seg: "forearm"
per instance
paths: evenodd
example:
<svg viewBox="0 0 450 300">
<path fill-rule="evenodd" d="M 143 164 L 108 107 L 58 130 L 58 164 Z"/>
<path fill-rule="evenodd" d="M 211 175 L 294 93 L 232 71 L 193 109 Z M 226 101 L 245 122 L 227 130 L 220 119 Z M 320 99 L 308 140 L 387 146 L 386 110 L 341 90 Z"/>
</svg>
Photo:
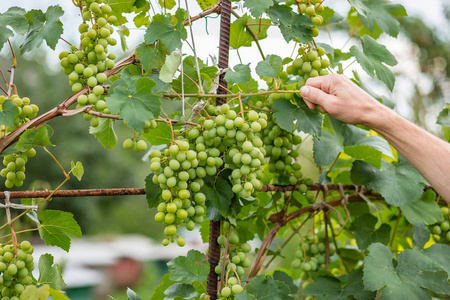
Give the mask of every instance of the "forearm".
<svg viewBox="0 0 450 300">
<path fill-rule="evenodd" d="M 367 124 L 373 129 L 386 138 L 400 154 L 412 164 L 433 187 L 443 199 L 450 203 L 450 144 L 442 140 L 403 118 L 393 111 L 384 106 L 383 113 L 378 113 L 378 117 L 372 121 L 372 124 Z"/>
</svg>

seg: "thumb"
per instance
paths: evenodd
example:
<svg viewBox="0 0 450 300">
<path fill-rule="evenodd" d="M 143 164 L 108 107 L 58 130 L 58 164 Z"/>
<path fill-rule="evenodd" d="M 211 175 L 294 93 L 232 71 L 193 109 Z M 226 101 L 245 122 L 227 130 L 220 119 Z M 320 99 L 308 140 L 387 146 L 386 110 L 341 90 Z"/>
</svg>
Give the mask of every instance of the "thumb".
<svg viewBox="0 0 450 300">
<path fill-rule="evenodd" d="M 327 104 L 331 101 L 333 96 L 329 94 L 326 93 L 320 89 L 310 86 L 304 86 L 300 89 L 300 93 L 304 99 L 310 102 L 323 107 L 326 108 Z"/>
</svg>

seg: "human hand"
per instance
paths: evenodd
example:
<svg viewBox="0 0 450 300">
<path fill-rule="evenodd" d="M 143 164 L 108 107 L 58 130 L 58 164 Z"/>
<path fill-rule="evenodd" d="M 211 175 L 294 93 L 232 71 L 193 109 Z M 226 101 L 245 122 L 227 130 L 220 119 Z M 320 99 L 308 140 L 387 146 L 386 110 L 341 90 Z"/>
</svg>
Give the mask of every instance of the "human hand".
<svg viewBox="0 0 450 300">
<path fill-rule="evenodd" d="M 351 124 L 359 124 L 371 127 L 385 107 L 344 75 L 336 74 L 309 78 L 304 86 L 300 89 L 300 93 L 310 109 L 315 109 L 317 106 L 322 112 L 327 113 L 339 120 Z"/>
</svg>

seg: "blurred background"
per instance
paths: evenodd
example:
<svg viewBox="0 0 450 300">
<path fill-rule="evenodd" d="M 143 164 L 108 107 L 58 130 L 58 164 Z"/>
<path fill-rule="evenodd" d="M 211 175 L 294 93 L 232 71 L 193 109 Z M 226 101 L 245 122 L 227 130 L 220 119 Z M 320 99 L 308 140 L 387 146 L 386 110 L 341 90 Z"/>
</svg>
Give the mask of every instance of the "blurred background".
<svg viewBox="0 0 450 300">
<path fill-rule="evenodd" d="M 154 211 L 149 211 L 144 196 L 56 198 L 47 204 L 46 208 L 71 212 L 81 227 L 84 238 L 80 240 L 73 240 L 70 256 L 52 247 L 36 246 L 36 254 L 51 252 L 67 271 L 64 276 L 71 299 L 107 299 L 109 294 L 118 299 L 125 299 L 125 287 L 130 287 L 147 300 L 167 269 L 165 262 L 193 247 L 203 249 L 198 231 L 191 234 L 187 244 L 183 249 L 173 248 L 162 248 L 163 226 L 154 222 Z M 397 77 L 396 86 L 392 94 L 378 82 L 358 71 L 364 82 L 376 93 L 392 101 L 400 114 L 437 135 L 441 136 L 440 127 L 435 124 L 437 116 L 446 103 L 450 103 L 450 3 L 443 0 L 428 0 L 425 8 L 423 1 L 396 0 L 392 2 L 403 4 L 410 16 L 400 19 L 403 29 L 397 40 L 383 34 L 379 42 L 386 45 L 400 63 L 393 69 Z M 50 141 L 56 146 L 49 149 L 65 168 L 69 170 L 71 161 L 81 161 L 84 167 L 85 173 L 81 182 L 73 178 L 62 189 L 117 188 L 144 187 L 144 180 L 149 171 L 149 164 L 142 161 L 143 154 L 124 150 L 121 146 L 123 140 L 130 137 L 130 132 L 121 123 L 115 126 L 119 141 L 117 147 L 111 151 L 106 151 L 88 131 L 89 124 L 80 115 L 71 117 L 54 119 L 50 124 L 55 131 Z M 68 79 L 59 66 L 58 53 L 67 49 L 68 45 L 60 40 L 55 52 L 45 45 L 18 58 L 15 82 L 21 97 L 28 97 L 40 107 L 40 114 L 51 109 L 71 95 Z M 30 159 L 26 166 L 27 177 L 21 190 L 36 190 L 55 189 L 64 179 L 64 175 L 50 156 L 41 149 L 37 149 L 37 156 Z M 1 14 L 11 6 L 20 6 L 26 9 L 45 9 L 50 5 L 59 5 L 63 8 L 64 38 L 77 45 L 79 17 L 77 10 L 69 1 L 2 0 Z M 208 55 L 217 55 L 219 17 L 212 16 L 194 23 L 194 35 L 199 56 L 205 61 L 210 59 Z M 330 27 L 330 35 L 322 28 L 318 41 L 330 44 L 334 47 L 347 50 L 358 41 L 347 37 L 348 26 L 344 20 Z M 283 57 L 291 55 L 294 45 L 279 48 L 285 42 L 274 27 L 269 32 L 271 37 L 261 42 L 266 54 L 276 54 Z M 128 24 L 130 35 L 127 41 L 129 49 L 133 49 L 142 41 L 145 28 L 134 28 L 134 24 Z M 11 49 L 5 45 L 0 54 L 0 69 L 6 74 L 12 63 Z M 254 54 L 255 49 L 247 48 L 239 52 L 243 62 L 255 67 L 260 58 Z M 333 1 L 329 0 L 324 3 L 335 9 L 337 14 L 345 15 L 349 5 L 345 0 Z M 18 46 L 22 41 L 22 36 L 16 35 L 12 40 L 14 50 L 18 55 Z M 194 1 L 189 1 L 191 16 L 201 11 Z M 231 67 L 240 62 L 235 50 L 231 50 Z M 31 234 L 22 238 L 32 239 L 35 246 L 43 243 L 38 237 Z M 120 44 L 111 51 L 116 52 L 118 59 L 128 54 L 121 51 Z M 20 225 L 27 229 L 32 225 L 31 221 Z M 186 46 L 182 50 L 189 54 L 191 50 Z M 6 189 L 0 181 L 0 190 Z M 347 75 L 352 76 L 350 69 Z"/>
</svg>

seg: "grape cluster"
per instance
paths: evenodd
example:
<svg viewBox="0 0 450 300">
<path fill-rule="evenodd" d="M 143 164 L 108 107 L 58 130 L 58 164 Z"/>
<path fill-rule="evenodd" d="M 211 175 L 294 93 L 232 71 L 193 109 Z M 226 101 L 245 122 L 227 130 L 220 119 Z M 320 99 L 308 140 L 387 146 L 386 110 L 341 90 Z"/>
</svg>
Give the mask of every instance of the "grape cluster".
<svg viewBox="0 0 450 300">
<path fill-rule="evenodd" d="M 233 186 L 233 192 L 247 198 L 262 186 L 260 181 L 262 177 L 261 166 L 265 164 L 265 151 L 261 136 L 261 130 L 267 126 L 267 115 L 251 110 L 240 116 L 226 104 L 219 106 L 206 105 L 206 109 L 210 118 L 201 121 L 199 125 L 187 128 L 181 131 L 176 131 L 177 139 L 171 142 L 164 151 L 152 151 L 150 169 L 154 172 L 153 183 L 158 184 L 162 190 L 161 197 L 163 201 L 158 205 L 158 212 L 155 216 L 155 221 L 164 223 L 167 238 L 163 242 L 164 246 L 175 239 L 177 227 L 184 223 L 188 230 L 193 230 L 195 225 L 203 222 L 206 208 L 205 203 L 206 197 L 200 190 L 204 184 L 203 178 L 208 175 L 215 176 L 224 165 L 234 170 L 230 175 Z M 177 243 L 184 246 L 184 239 L 177 237 Z M 130 140 L 123 146 L 130 147 Z"/>
<path fill-rule="evenodd" d="M 87 86 L 90 90 L 86 93 L 81 95 L 77 98 L 78 107 L 83 107 L 87 105 L 94 105 L 93 110 L 101 112 L 110 113 L 102 96 L 105 88 L 101 85 L 106 82 L 107 76 L 103 71 L 114 68 L 115 53 L 108 54 L 108 46 L 117 44 L 116 40 L 110 36 L 114 31 L 110 24 L 117 22 L 117 17 L 111 14 L 112 10 L 110 6 L 106 4 L 100 5 L 104 0 L 84 0 L 80 2 L 83 6 L 82 13 L 83 22 L 79 27 L 81 46 L 79 49 L 72 45 L 70 51 L 62 51 L 59 56 L 61 66 L 64 68 L 65 74 L 69 75 L 69 83 L 74 93 L 77 93 Z M 99 123 L 98 117 L 92 118 L 92 115 L 85 114 L 85 120 L 91 120 L 91 126 L 96 127 Z"/>
<path fill-rule="evenodd" d="M 434 239 L 441 243 L 450 244 L 450 211 L 448 207 L 441 207 L 442 212 L 444 217 L 443 221 L 432 226 L 431 226 L 430 230 L 433 235 L 434 235 Z"/>
<path fill-rule="evenodd" d="M 230 231 L 228 253 L 226 253 L 227 259 L 225 269 L 224 283 L 220 292 L 220 299 L 235 299 L 231 297 L 243 291 L 241 279 L 244 275 L 245 270 L 243 269 L 250 267 L 251 263 L 246 253 L 248 253 L 252 250 L 250 245 L 246 243 L 239 244 L 239 238 L 235 231 Z M 227 240 L 227 236 L 223 235 L 219 235 L 217 242 L 221 247 L 223 253 Z M 215 269 L 216 274 L 221 278 L 222 270 L 222 259 Z M 225 221 L 224 226 L 225 231 L 229 225 Z M 222 258 L 225 255 L 221 255 Z"/>
<path fill-rule="evenodd" d="M 177 235 L 177 227 L 183 222 L 188 230 L 193 230 L 196 224 L 202 224 L 206 209 L 205 203 L 206 199 L 205 195 L 199 191 L 204 183 L 202 178 L 206 177 L 207 171 L 204 167 L 200 166 L 200 160 L 204 166 L 208 158 L 213 159 L 215 164 L 219 154 L 217 149 L 208 155 L 205 151 L 197 152 L 192 144 L 186 139 L 177 139 L 162 153 L 158 150 L 152 151 L 150 168 L 155 174 L 153 177 L 153 182 L 159 185 L 162 191 L 161 195 L 162 201 L 157 208 L 158 212 L 155 216 L 155 221 L 164 223 L 165 227 L 164 233 L 168 237 L 163 241 L 163 245 L 168 245 L 170 241 L 174 241 L 176 236 L 178 236 L 176 240 L 179 246 L 184 246 L 185 242 L 183 237 Z M 195 128 L 187 132 L 186 135 L 192 138 L 199 135 L 199 131 Z"/>
<path fill-rule="evenodd" d="M 266 151 L 262 139 L 262 129 L 267 127 L 267 115 L 264 113 L 259 113 L 254 110 L 250 110 L 242 117 L 237 115 L 234 110 L 230 110 L 226 104 L 218 108 L 219 113 L 214 120 L 215 128 L 211 128 L 210 132 L 222 137 L 223 145 L 229 147 L 221 151 L 225 151 L 225 162 L 227 166 L 232 169 L 231 177 L 233 185 L 232 189 L 234 193 L 238 194 L 244 198 L 248 198 L 256 191 L 261 189 L 262 185 L 260 181 L 262 177 L 261 167 L 265 164 L 265 159 Z"/>
<path fill-rule="evenodd" d="M 8 155 L 4 157 L 3 162 L 4 168 L 0 172 L 0 176 L 5 177 L 6 179 L 5 184 L 6 188 L 11 188 L 15 186 L 20 187 L 22 186 L 25 179 L 25 165 L 29 157 L 33 157 L 37 154 L 34 148 L 30 148 L 30 149 L 24 152 L 20 152 Z"/>
<path fill-rule="evenodd" d="M 214 6 L 217 2 L 217 0 L 197 0 L 197 2 L 202 10 L 205 10 L 210 8 Z"/>
<path fill-rule="evenodd" d="M 299 245 L 298 249 L 295 254 L 296 258 L 292 261 L 291 266 L 296 269 L 300 269 L 302 272 L 300 277 L 304 280 L 309 279 L 309 272 L 317 271 L 325 265 L 326 256 L 325 233 L 324 231 L 320 231 L 317 236 L 318 237 L 315 241 L 307 238 L 303 238 Z M 330 255 L 334 254 L 335 250 L 333 246 L 329 244 L 330 251 Z"/>
<path fill-rule="evenodd" d="M 328 74 L 327 68 L 331 65 L 328 59 L 322 57 L 326 52 L 324 48 L 318 46 L 317 50 L 300 48 L 299 53 L 300 57 L 294 60 L 291 65 L 288 66 L 286 70 L 288 74 L 297 75 L 303 77 L 298 81 L 297 88 L 299 89 L 304 86 L 308 78 L 326 75 Z"/>
<path fill-rule="evenodd" d="M 320 26 L 323 22 L 323 18 L 321 13 L 323 13 L 325 8 L 322 4 L 323 0 L 289 0 L 285 2 L 288 5 L 296 5 L 299 13 L 303 14 L 309 17 L 314 25 L 315 25 L 312 29 L 314 37 L 318 36 L 319 32 L 316 26 Z"/>
<path fill-rule="evenodd" d="M 32 285 L 32 270 L 35 268 L 32 254 L 34 250 L 29 241 L 23 241 L 15 250 L 13 245 L 6 245 L 0 246 L 0 286 L 2 299 L 15 300 L 19 300 L 22 293 L 28 285 Z"/>
<path fill-rule="evenodd" d="M 39 110 L 38 106 L 34 104 L 31 104 L 30 98 L 26 97 L 20 98 L 17 94 L 13 94 L 10 99 L 12 103 L 16 104 L 18 108 L 19 112 L 14 122 L 16 126 L 20 126 L 28 122 L 32 119 L 36 117 Z M 0 111 L 2 107 L 2 104 L 8 99 L 4 96 L 0 96 Z M 10 128 L 9 131 L 11 131 L 15 128 Z"/>
</svg>

